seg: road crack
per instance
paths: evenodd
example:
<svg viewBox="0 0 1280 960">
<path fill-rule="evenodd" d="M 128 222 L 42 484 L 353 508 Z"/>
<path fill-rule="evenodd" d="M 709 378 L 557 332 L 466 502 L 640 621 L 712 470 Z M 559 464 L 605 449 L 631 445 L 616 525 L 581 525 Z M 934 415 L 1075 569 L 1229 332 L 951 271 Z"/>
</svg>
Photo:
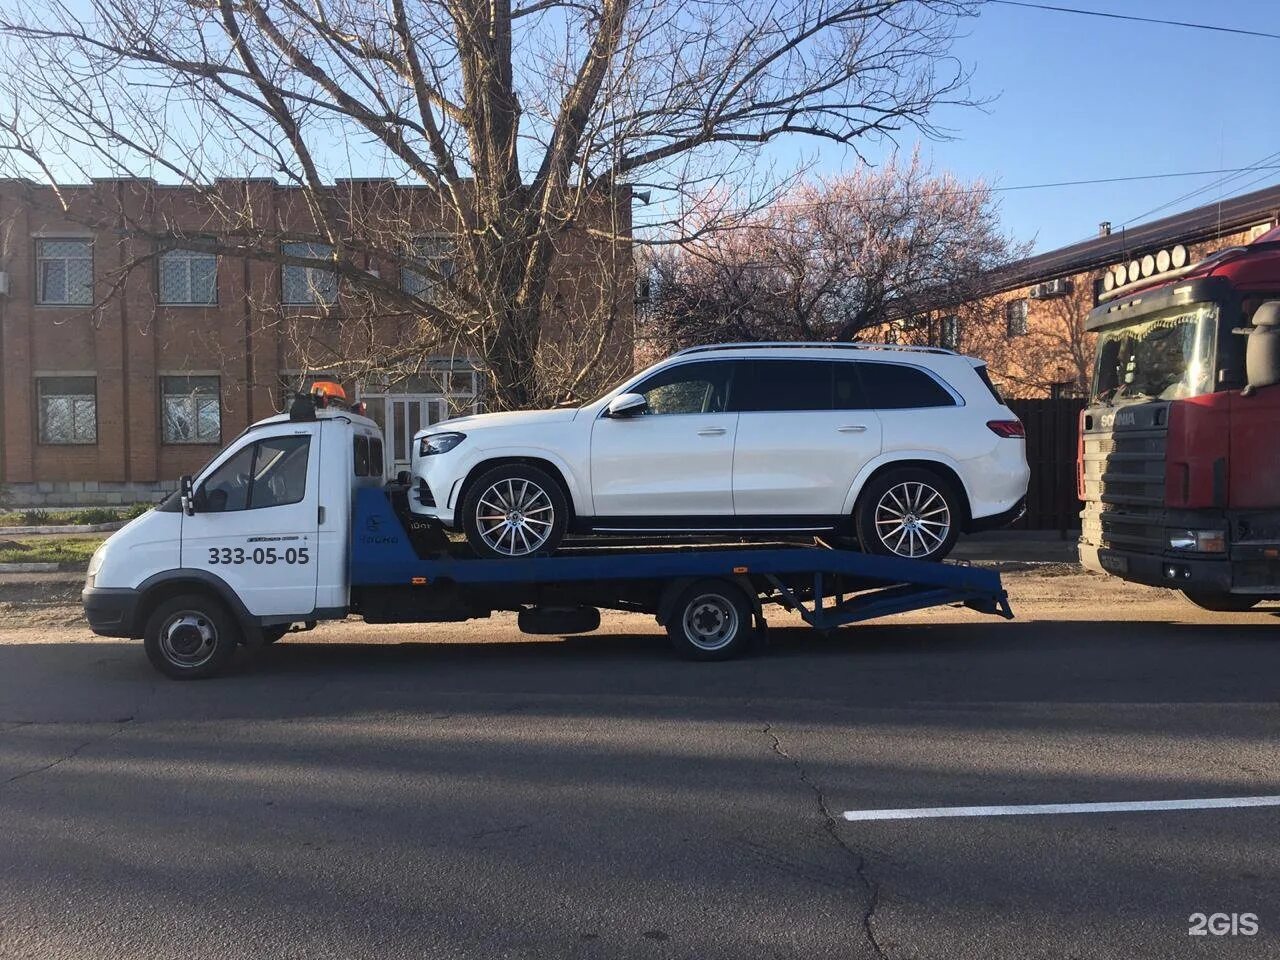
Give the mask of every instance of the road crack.
<svg viewBox="0 0 1280 960">
<path fill-rule="evenodd" d="M 801 782 L 813 793 L 823 820 L 824 828 L 835 844 L 845 852 L 854 863 L 854 874 L 863 888 L 866 898 L 866 905 L 861 917 L 861 925 L 865 938 L 877 957 L 883 960 L 886 956 L 874 932 L 873 923 L 879 900 L 879 885 L 868 875 L 865 855 L 848 844 L 839 832 L 840 818 L 831 811 L 824 793 L 820 786 L 811 780 L 805 767 L 785 750 L 778 736 L 772 732 L 771 724 L 766 723 L 760 731 L 770 738 L 772 751 L 794 767 Z"/>
<path fill-rule="evenodd" d="M 94 745 L 105 743 L 122 733 L 132 722 L 134 718 L 130 716 L 112 721 L 118 727 L 107 735 L 94 737 L 79 744 L 66 753 L 43 765 L 16 774 L 4 780 L 4 785 L 8 785 L 20 780 L 48 771 L 76 757 L 83 751 Z"/>
</svg>

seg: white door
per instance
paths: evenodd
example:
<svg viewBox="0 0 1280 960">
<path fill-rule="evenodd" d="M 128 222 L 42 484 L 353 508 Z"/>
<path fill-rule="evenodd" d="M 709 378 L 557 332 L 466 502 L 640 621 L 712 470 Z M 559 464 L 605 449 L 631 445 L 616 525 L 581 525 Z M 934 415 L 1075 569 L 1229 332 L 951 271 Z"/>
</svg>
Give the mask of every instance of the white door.
<svg viewBox="0 0 1280 960">
<path fill-rule="evenodd" d="M 318 555 L 318 499 L 321 434 L 317 424 L 285 424 L 279 433 L 251 432 L 196 480 L 194 496 L 196 513 L 183 519 L 181 553 L 184 568 L 206 571 L 224 580 L 242 600 L 250 613 L 257 616 L 309 615 L 316 606 Z"/>
<path fill-rule="evenodd" d="M 725 517 L 733 515 L 731 480 L 737 414 L 725 411 L 731 363 L 721 360 L 689 362 L 666 368 L 639 385 L 634 392 L 644 394 L 648 404 L 643 413 L 623 418 L 598 417 L 593 425 L 591 443 L 591 484 L 595 517 Z"/>
<path fill-rule="evenodd" d="M 826 360 L 764 359 L 741 362 L 735 377 L 730 406 L 740 411 L 733 463 L 733 495 L 736 515 L 743 517 L 792 517 L 816 520 L 841 516 L 846 496 L 858 472 L 881 452 L 881 422 L 874 411 L 866 408 L 852 363 Z"/>
<path fill-rule="evenodd" d="M 446 418 L 446 399 L 438 396 L 388 395 L 385 399 L 385 419 L 384 430 L 390 446 L 391 460 L 389 476 L 394 477 L 399 471 L 411 469 L 413 435 L 419 430 Z"/>
</svg>

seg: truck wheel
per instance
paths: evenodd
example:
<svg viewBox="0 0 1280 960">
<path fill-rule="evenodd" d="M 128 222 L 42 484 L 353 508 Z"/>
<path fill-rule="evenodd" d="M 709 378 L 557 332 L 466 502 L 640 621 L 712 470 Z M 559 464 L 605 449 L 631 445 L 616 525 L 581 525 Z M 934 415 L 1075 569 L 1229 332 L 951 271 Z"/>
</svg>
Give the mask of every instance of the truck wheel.
<svg viewBox="0 0 1280 960">
<path fill-rule="evenodd" d="M 462 506 L 463 526 L 468 542 L 477 555 L 490 558 L 518 558 L 554 552 L 563 538 L 568 519 L 568 502 L 560 484 L 544 470 L 531 465 L 517 463 L 499 466 L 487 471 L 470 484 Z"/>
<path fill-rule="evenodd" d="M 937 473 L 926 469 L 909 467 L 889 470 L 872 479 L 862 492 L 855 508 L 856 527 L 863 550 L 870 553 L 939 562 L 949 554 L 957 539 L 961 520 L 961 503 L 951 484 Z"/>
<path fill-rule="evenodd" d="M 234 619 L 220 602 L 208 596 L 196 593 L 177 596 L 160 604 L 148 618 L 144 635 L 144 645 L 147 656 L 155 668 L 171 678 L 182 680 L 207 678 L 220 672 L 234 654 L 241 632 Z"/>
<path fill-rule="evenodd" d="M 709 579 L 694 583 L 684 591 L 671 609 L 666 626 L 674 647 L 687 658 L 706 661 L 729 659 L 741 653 L 751 640 L 753 609 L 750 601 L 737 585 L 723 580 Z"/>
<path fill-rule="evenodd" d="M 1202 609 L 1217 612 L 1242 612 L 1250 610 L 1260 602 L 1261 598 L 1223 593 L 1204 593 L 1183 590 L 1182 594 L 1185 599 L 1192 604 Z"/>
</svg>

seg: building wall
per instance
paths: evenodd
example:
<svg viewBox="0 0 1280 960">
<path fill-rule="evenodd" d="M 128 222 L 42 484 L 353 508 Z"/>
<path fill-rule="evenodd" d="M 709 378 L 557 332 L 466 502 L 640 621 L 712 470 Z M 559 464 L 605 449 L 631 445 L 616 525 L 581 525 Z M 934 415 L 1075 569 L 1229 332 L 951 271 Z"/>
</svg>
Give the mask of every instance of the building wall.
<svg viewBox="0 0 1280 960">
<path fill-rule="evenodd" d="M 0 269 L 9 275 L 9 292 L 0 296 L 0 479 L 12 505 L 114 503 L 152 500 L 175 486 L 177 476 L 197 471 L 226 442 L 252 422 L 277 411 L 282 405 L 282 383 L 315 363 L 316 344 L 327 345 L 333 356 L 357 349 L 376 363 L 380 350 L 403 341 L 405 322 L 365 316 L 343 298 L 327 316 L 315 317 L 315 309 L 280 305 L 280 266 L 258 259 L 222 257 L 217 265 L 217 304 L 202 306 L 161 305 L 155 258 L 127 271 L 123 268 L 153 255 L 152 241 L 131 235 L 129 222 L 162 223 L 192 235 L 209 229 L 216 217 L 210 205 L 222 196 L 249 221 L 286 227 L 307 222 L 296 193 L 266 181 L 220 181 L 206 197 L 193 190 L 135 181 L 99 181 L 87 187 L 62 188 L 71 210 L 62 214 L 51 191 L 12 181 L 0 183 Z M 95 443 L 55 444 L 40 440 L 36 380 L 47 375 L 96 377 L 97 434 Z M 221 435 L 207 443 L 175 443 L 162 440 L 161 378 L 167 375 L 218 376 L 221 407 Z M 42 238 L 90 238 L 93 243 L 93 307 L 37 304 L 37 244 Z M 590 344 L 577 342 L 583 319 L 600 311 L 598 286 L 587 272 L 595 262 L 579 242 L 569 244 L 554 269 L 560 313 L 549 318 L 550 337 L 565 341 L 569 359 L 581 363 Z M 609 358 L 631 356 L 631 298 L 627 296 L 607 337 Z M 629 248 L 617 242 L 613 251 L 628 290 Z M 398 276 L 399 264 L 368 263 L 385 276 Z M 439 228 L 439 212 L 424 212 L 435 220 L 423 230 Z M 629 218 L 629 203 L 623 203 L 621 215 Z"/>
</svg>

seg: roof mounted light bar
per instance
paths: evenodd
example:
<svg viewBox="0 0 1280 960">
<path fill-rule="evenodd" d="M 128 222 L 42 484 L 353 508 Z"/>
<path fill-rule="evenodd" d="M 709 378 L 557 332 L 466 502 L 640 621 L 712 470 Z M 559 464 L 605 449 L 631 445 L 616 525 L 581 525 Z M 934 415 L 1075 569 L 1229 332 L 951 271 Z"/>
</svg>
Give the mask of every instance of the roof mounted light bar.
<svg viewBox="0 0 1280 960">
<path fill-rule="evenodd" d="M 785 342 L 744 342 L 698 346 L 687 348 L 679 351 L 672 356 L 718 351 L 760 349 L 818 348 L 845 350 L 888 351 L 956 355 L 954 351 L 938 347 L 852 342 L 809 341 Z"/>
</svg>

